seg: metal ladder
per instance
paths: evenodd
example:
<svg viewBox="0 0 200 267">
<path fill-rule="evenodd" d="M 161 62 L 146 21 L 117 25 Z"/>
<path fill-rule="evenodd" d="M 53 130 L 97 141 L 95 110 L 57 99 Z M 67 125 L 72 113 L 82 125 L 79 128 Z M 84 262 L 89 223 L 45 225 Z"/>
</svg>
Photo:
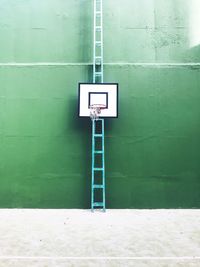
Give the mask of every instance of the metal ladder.
<svg viewBox="0 0 200 267">
<path fill-rule="evenodd" d="M 102 5 L 102 0 L 94 0 L 94 33 L 93 38 L 94 36 L 93 45 L 93 83 L 103 83 L 103 24 Z"/>
<path fill-rule="evenodd" d="M 106 208 L 105 205 L 105 168 L 104 145 L 104 119 L 99 119 L 97 120 L 93 119 L 92 122 L 92 175 L 91 198 L 91 210 L 94 211 L 94 209 L 103 209 L 104 212 Z M 102 0 L 94 0 L 94 29 L 93 52 L 93 83 L 103 83 L 103 27 L 102 4 Z"/>
<path fill-rule="evenodd" d="M 92 120 L 92 180 L 91 201 L 91 210 L 94 211 L 94 209 L 103 209 L 104 212 L 105 210 L 105 167 L 104 146 L 104 119 L 99 119 L 98 121 L 94 120 Z"/>
</svg>

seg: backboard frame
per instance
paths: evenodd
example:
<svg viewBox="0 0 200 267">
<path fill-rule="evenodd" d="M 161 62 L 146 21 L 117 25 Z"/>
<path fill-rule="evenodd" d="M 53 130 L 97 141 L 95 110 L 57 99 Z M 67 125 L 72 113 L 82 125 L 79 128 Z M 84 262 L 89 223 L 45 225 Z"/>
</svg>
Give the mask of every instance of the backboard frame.
<svg viewBox="0 0 200 267">
<path fill-rule="evenodd" d="M 109 99 L 108 92 L 106 91 L 96 92 L 92 90 L 89 92 L 88 93 L 88 103 L 86 104 L 88 109 L 88 115 L 81 115 L 80 112 L 80 99 L 81 91 L 80 93 L 81 87 L 81 85 L 97 85 L 99 87 L 109 85 L 114 85 L 116 86 L 115 91 L 116 91 L 115 96 L 116 94 L 116 101 L 115 99 L 116 106 L 115 111 L 116 109 L 116 114 L 113 116 L 106 116 L 102 114 L 102 115 L 100 114 L 99 118 L 118 118 L 119 104 L 118 102 L 119 98 L 119 87 L 118 83 L 89 83 L 79 82 L 78 85 L 78 117 L 83 118 L 88 118 L 90 117 L 89 113 L 90 115 L 89 101 L 90 103 L 89 94 L 106 94 L 106 101 L 108 108 Z"/>
</svg>

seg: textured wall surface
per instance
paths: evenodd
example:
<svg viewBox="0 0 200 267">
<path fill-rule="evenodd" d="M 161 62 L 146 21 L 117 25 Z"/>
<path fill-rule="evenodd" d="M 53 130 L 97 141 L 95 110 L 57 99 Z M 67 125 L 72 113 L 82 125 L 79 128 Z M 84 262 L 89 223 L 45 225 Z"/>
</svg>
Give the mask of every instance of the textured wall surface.
<svg viewBox="0 0 200 267">
<path fill-rule="evenodd" d="M 120 97 L 119 118 L 115 120 L 106 120 L 106 155 L 107 207 L 112 208 L 200 208 L 200 49 L 200 42 L 193 44 L 193 40 L 198 40 L 198 21 L 194 19 L 198 1 L 190 0 L 104 0 L 104 26 L 105 82 L 118 82 L 120 87 Z M 0 207 L 77 208 L 88 208 L 90 200 L 90 166 L 91 160 L 90 119 L 77 119 L 77 83 L 91 81 L 92 43 L 92 0 L 0 0 L 0 174 Z"/>
</svg>

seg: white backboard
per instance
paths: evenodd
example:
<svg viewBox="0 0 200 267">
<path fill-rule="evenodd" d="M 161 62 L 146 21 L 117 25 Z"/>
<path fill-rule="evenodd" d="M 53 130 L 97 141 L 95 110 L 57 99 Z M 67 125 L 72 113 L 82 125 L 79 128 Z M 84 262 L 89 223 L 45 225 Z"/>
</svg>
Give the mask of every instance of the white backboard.
<svg viewBox="0 0 200 267">
<path fill-rule="evenodd" d="M 79 83 L 79 104 L 78 113 L 79 117 L 90 117 L 90 105 L 99 104 L 103 105 L 106 107 L 105 108 L 101 110 L 101 113 L 99 117 L 107 117 L 114 118 L 118 117 L 118 84 L 116 83 L 103 83 L 99 84 L 89 83 Z"/>
</svg>

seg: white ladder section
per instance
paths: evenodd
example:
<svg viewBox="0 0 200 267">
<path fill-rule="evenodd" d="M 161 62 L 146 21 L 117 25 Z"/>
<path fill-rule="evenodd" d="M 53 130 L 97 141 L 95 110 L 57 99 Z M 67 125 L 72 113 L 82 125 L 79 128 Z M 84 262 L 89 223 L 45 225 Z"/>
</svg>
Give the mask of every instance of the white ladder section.
<svg viewBox="0 0 200 267">
<path fill-rule="evenodd" d="M 93 83 L 103 83 L 103 24 L 102 5 L 102 0 L 94 0 L 94 31 L 93 50 Z"/>
</svg>

